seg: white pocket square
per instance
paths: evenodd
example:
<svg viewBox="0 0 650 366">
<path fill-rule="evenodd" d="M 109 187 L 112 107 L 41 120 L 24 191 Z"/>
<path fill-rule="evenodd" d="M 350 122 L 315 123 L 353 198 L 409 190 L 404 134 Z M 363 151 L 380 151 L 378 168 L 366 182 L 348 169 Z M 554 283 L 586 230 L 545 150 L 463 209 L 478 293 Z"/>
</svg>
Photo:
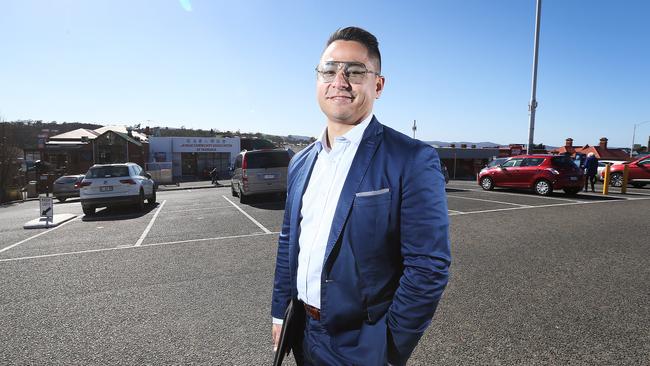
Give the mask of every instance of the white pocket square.
<svg viewBox="0 0 650 366">
<path fill-rule="evenodd" d="M 360 192 L 356 193 L 356 197 L 364 197 L 380 195 L 389 192 L 389 188 L 385 188 L 383 189 L 374 191 Z"/>
</svg>

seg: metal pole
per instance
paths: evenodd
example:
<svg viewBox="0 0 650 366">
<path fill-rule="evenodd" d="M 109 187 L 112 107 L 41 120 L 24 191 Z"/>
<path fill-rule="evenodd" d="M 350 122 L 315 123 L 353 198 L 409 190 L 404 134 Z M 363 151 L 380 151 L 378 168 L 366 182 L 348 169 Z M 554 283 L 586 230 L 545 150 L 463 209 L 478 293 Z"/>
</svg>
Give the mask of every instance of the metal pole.
<svg viewBox="0 0 650 366">
<path fill-rule="evenodd" d="M 530 155 L 534 139 L 535 112 L 537 107 L 536 95 L 537 77 L 538 60 L 539 38 L 540 27 L 541 7 L 541 0 L 537 0 L 536 13 L 535 39 L 534 44 L 534 57 L 532 81 L 532 87 L 531 98 L 529 106 L 530 115 L 529 122 L 529 126 L 528 147 L 527 151 Z"/>
<path fill-rule="evenodd" d="M 633 156 L 634 147 L 635 143 L 635 136 L 636 126 L 637 126 L 635 123 L 634 127 L 633 132 L 632 144 L 630 152 L 630 158 L 634 157 Z"/>
<path fill-rule="evenodd" d="M 650 123 L 650 120 L 646 121 L 645 121 L 635 124 L 634 125 L 633 134 L 632 145 L 630 153 L 630 158 L 634 157 L 633 156 L 634 147 L 635 143 L 635 137 L 636 127 L 646 123 Z M 647 147 L 650 149 L 650 146 Z"/>
<path fill-rule="evenodd" d="M 416 124 L 416 120 L 414 120 L 413 127 L 412 126 L 413 133 L 413 137 L 415 140 L 416 136 L 416 132 L 417 128 Z"/>
</svg>

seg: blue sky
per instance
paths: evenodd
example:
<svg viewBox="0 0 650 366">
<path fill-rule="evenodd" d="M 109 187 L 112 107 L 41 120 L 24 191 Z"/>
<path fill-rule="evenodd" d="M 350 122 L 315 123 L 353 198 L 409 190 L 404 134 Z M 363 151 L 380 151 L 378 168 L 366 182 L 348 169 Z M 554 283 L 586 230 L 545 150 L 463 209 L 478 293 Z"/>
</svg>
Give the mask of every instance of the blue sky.
<svg viewBox="0 0 650 366">
<path fill-rule="evenodd" d="M 527 142 L 535 9 L 535 0 L 491 0 L 371 1 L 332 2 L 287 0 L 247 1 L 168 0 L 130 1 L 117 0 L 69 1 L 3 0 L 0 5 L 0 116 L 6 120 L 28 119 L 152 125 L 317 136 L 324 126 L 324 118 L 316 102 L 314 69 L 328 35 L 339 27 L 354 25 L 368 29 L 379 38 L 386 88 L 374 111 L 381 122 L 410 135 L 412 120 L 418 120 L 418 139 L 427 140 L 520 143 Z M 566 137 L 572 137 L 576 144 L 595 144 L 602 135 L 609 138 L 610 146 L 630 146 L 634 124 L 650 120 L 650 29 L 647 25 L 650 2 L 642 0 L 600 1 L 570 0 L 544 0 L 542 14 L 535 142 L 562 146 Z M 637 142 L 648 142 L 649 123 L 637 127 Z"/>
</svg>

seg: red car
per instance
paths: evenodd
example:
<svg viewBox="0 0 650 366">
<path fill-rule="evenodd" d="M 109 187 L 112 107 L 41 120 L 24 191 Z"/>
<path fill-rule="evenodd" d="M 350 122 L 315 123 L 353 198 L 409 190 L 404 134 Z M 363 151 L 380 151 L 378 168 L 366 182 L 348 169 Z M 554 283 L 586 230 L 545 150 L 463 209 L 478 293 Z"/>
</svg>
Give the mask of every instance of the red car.
<svg viewBox="0 0 650 366">
<path fill-rule="evenodd" d="M 647 155 L 630 162 L 612 165 L 610 168 L 611 185 L 615 187 L 621 187 L 623 182 L 623 173 L 625 165 L 628 165 L 628 182 L 635 187 L 640 188 L 650 183 L 650 156 Z"/>
<path fill-rule="evenodd" d="M 536 155 L 515 156 L 496 166 L 484 169 L 479 173 L 478 180 L 479 185 L 485 190 L 491 190 L 495 187 L 501 187 L 533 189 L 538 195 L 549 195 L 555 190 L 563 189 L 566 194 L 575 195 L 584 187 L 585 178 L 582 169 L 578 168 L 570 157 L 562 155 Z"/>
</svg>

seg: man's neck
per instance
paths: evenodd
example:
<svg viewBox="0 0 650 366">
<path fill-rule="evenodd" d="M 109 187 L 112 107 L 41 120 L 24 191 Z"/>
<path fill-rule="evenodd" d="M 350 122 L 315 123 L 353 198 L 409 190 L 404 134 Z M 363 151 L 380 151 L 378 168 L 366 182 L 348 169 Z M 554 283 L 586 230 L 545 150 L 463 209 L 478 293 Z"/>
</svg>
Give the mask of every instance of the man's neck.
<svg viewBox="0 0 650 366">
<path fill-rule="evenodd" d="M 333 148 L 334 143 L 336 138 L 342 136 L 355 127 L 364 121 L 368 116 L 365 116 L 354 124 L 347 124 L 336 122 L 329 120 L 327 122 L 327 139 L 329 149 Z"/>
</svg>

